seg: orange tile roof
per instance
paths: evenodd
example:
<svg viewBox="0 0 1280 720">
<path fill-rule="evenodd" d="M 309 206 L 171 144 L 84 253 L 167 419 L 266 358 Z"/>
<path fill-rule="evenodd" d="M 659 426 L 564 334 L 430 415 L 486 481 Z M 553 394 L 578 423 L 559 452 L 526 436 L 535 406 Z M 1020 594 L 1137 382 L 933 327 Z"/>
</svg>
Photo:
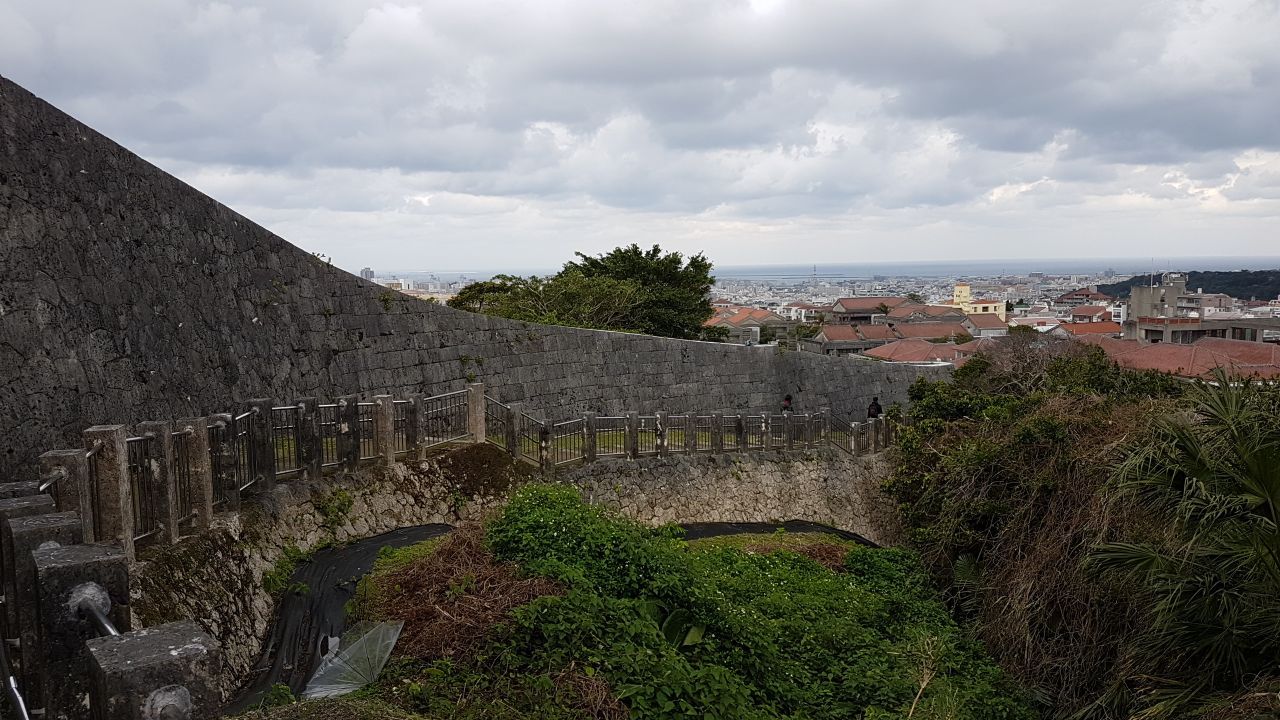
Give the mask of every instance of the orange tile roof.
<svg viewBox="0 0 1280 720">
<path fill-rule="evenodd" d="M 857 341 L 861 339 L 853 325 L 823 325 L 815 337 L 820 335 L 830 342 Z"/>
<path fill-rule="evenodd" d="M 867 324 L 863 323 L 855 326 L 862 337 L 868 340 L 894 340 L 898 337 L 894 332 L 892 326 L 885 324 Z"/>
<path fill-rule="evenodd" d="M 907 318 L 915 314 L 921 314 L 932 317 L 963 314 L 960 308 L 953 305 L 934 305 L 910 303 L 904 303 L 892 309 L 888 314 L 889 319 Z"/>
<path fill-rule="evenodd" d="M 837 299 L 833 306 L 833 310 L 849 312 L 854 311 L 874 311 L 881 305 L 893 308 L 908 302 L 906 298 L 894 296 L 856 296 L 858 297 L 841 298 Z"/>
</svg>

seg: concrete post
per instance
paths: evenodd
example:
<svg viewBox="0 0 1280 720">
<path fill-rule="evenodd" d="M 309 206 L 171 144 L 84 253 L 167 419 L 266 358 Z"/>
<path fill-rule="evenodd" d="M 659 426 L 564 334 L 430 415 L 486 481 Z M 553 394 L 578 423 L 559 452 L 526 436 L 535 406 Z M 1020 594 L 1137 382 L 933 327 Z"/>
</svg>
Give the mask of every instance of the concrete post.
<svg viewBox="0 0 1280 720">
<path fill-rule="evenodd" d="M 688 454 L 692 454 L 696 453 L 697 447 L 697 415 L 694 413 L 685 413 L 685 431 L 684 440 L 685 450 Z"/>
<path fill-rule="evenodd" d="M 153 481 L 148 488 L 141 485 L 136 489 L 152 497 L 163 528 L 158 536 L 161 543 L 174 544 L 180 539 L 178 497 L 176 475 L 173 471 L 173 448 L 171 423 L 164 421 L 141 422 L 136 427 L 138 434 L 146 438 L 143 445 L 147 449 L 146 460 Z"/>
<path fill-rule="evenodd" d="M 91 604 L 108 617 L 121 633 L 129 630 L 129 596 L 128 559 L 120 547 L 80 544 L 37 549 L 33 555 L 39 599 L 38 603 L 40 664 L 46 677 L 58 680 L 45 684 L 43 702 L 46 718 L 57 720 L 88 720 L 89 660 L 85 642 L 98 636 L 96 628 L 80 611 L 82 605 Z"/>
<path fill-rule="evenodd" d="M 794 429 L 795 425 L 793 421 L 793 414 L 789 413 L 784 413 L 782 417 L 783 421 L 784 441 L 784 445 L 785 449 L 790 450 L 794 448 Z"/>
<path fill-rule="evenodd" d="M 634 459 L 638 457 L 639 449 L 639 417 L 637 412 L 627 412 L 625 415 L 625 432 L 624 453 L 627 458 Z"/>
<path fill-rule="evenodd" d="M 255 412 L 249 418 L 250 436 L 249 451 L 254 475 L 257 481 L 255 486 L 259 492 L 269 492 L 275 488 L 275 440 L 273 436 L 272 408 L 275 404 L 272 399 L 258 398 L 249 400 L 249 407 Z"/>
<path fill-rule="evenodd" d="M 667 443 L 668 413 L 658 411 L 655 415 L 655 449 L 656 453 L 660 458 L 669 455 L 668 442 Z"/>
<path fill-rule="evenodd" d="M 3 526 L 6 567 L 12 570 L 6 574 L 7 585 L 5 592 L 9 634 L 20 638 L 21 665 L 26 697 L 34 700 L 42 697 L 41 685 L 44 677 L 41 662 L 37 612 L 38 599 L 33 552 L 42 546 L 79 544 L 83 537 L 79 513 L 70 511 L 44 515 L 36 515 L 8 520 Z"/>
<path fill-rule="evenodd" d="M 303 477 L 311 481 L 320 479 L 323 472 L 323 450 L 320 432 L 320 415 L 318 398 L 312 397 L 302 397 L 294 400 L 297 409 L 297 419 L 298 429 L 296 434 L 298 466 Z"/>
<path fill-rule="evenodd" d="M 522 459 L 523 451 L 522 445 L 521 423 L 523 412 L 521 403 L 511 403 L 506 410 L 506 430 L 505 434 L 507 447 L 513 461 L 518 462 Z"/>
<path fill-rule="evenodd" d="M 547 423 L 543 422 L 539 424 L 539 466 L 544 472 L 548 472 L 553 468 L 550 453 L 551 431 Z"/>
<path fill-rule="evenodd" d="M 584 461 L 589 463 L 597 460 L 598 449 L 597 445 L 596 422 L 596 413 L 585 413 L 583 417 L 583 432 L 584 436 L 583 445 L 583 457 Z"/>
<path fill-rule="evenodd" d="M 96 528 L 95 537 L 98 542 L 104 542 L 118 545 L 130 561 L 134 558 L 134 527 L 132 487 L 129 477 L 125 426 L 121 425 L 98 425 L 83 432 L 87 451 L 95 453 L 89 460 L 96 470 L 97 502 L 94 508 Z"/>
<path fill-rule="evenodd" d="M 419 394 L 411 395 L 410 441 L 414 451 L 413 457 L 419 460 L 425 459 L 426 453 L 426 444 L 424 436 L 427 425 L 425 421 L 426 415 L 425 397 Z"/>
<path fill-rule="evenodd" d="M 813 445 L 813 416 L 809 413 L 805 413 L 801 419 L 802 429 L 801 440 L 803 448 L 811 448 Z"/>
<path fill-rule="evenodd" d="M 735 422 L 734 427 L 736 439 L 736 447 L 739 452 L 747 452 L 749 448 L 748 437 L 745 418 L 742 414 L 738 414 L 735 418 Z"/>
<path fill-rule="evenodd" d="M 882 448 L 881 430 L 882 422 L 879 417 L 868 420 L 870 443 L 870 450 L 872 453 L 879 452 Z"/>
<path fill-rule="evenodd" d="M 205 417 L 182 418 L 177 421 L 175 443 L 182 444 L 187 465 L 191 511 L 194 515 L 193 528 L 198 532 L 209 527 L 212 519 L 214 495 L 208 428 L 209 420 Z"/>
<path fill-rule="evenodd" d="M 385 466 L 389 466 L 395 463 L 395 456 L 394 399 L 392 395 L 374 395 L 374 423 L 375 451 L 378 457 L 378 463 Z"/>
<path fill-rule="evenodd" d="M 713 453 L 719 454 L 724 452 L 723 416 L 719 413 L 713 413 L 711 416 L 711 433 L 710 446 Z"/>
<path fill-rule="evenodd" d="M 81 519 L 84 542 L 93 542 L 93 508 L 91 480 L 88 470 L 88 462 L 82 449 L 50 450 L 39 457 L 41 477 L 56 473 L 59 477 L 54 487 L 54 495 L 59 512 L 76 511 Z M 0 498 L 12 496 L 0 488 Z"/>
<path fill-rule="evenodd" d="M 485 387 L 483 382 L 467 383 L 467 411 L 468 431 L 471 436 L 471 443 L 483 443 L 486 439 L 485 416 Z"/>
<path fill-rule="evenodd" d="M 2 616 L 5 620 L 5 637 L 17 637 L 14 612 L 16 605 L 11 589 L 15 575 L 14 563 L 10 558 L 12 554 L 4 528 L 12 521 L 27 517 L 45 515 L 56 511 L 54 500 L 51 496 L 44 494 L 31 495 L 0 500 L 0 590 L 5 596 L 5 607 Z"/>
<path fill-rule="evenodd" d="M 93 638 L 87 644 L 91 677 L 91 701 L 96 717 L 106 719 L 120 718 L 210 720 L 219 716 L 220 696 L 215 678 L 219 671 L 219 648 L 217 642 L 192 621 L 182 621 L 148 628 L 112 637 Z"/>
<path fill-rule="evenodd" d="M 407 459 L 415 459 L 419 457 L 421 442 L 419 415 L 421 404 L 417 395 L 408 398 L 409 402 L 405 406 L 405 432 L 407 455 Z"/>
<path fill-rule="evenodd" d="M 349 472 L 358 469 L 360 458 L 360 439 L 361 431 L 359 419 L 359 395 L 349 395 L 338 399 L 338 452 L 343 468 Z"/>
<path fill-rule="evenodd" d="M 896 438 L 898 432 L 897 423 L 891 418 L 887 416 L 884 418 L 885 426 L 885 447 L 887 448 L 893 444 Z"/>
<path fill-rule="evenodd" d="M 773 450 L 772 418 L 770 413 L 765 412 L 762 414 L 763 432 L 762 444 L 764 450 Z"/>
<path fill-rule="evenodd" d="M 230 434 L 234 431 L 232 415 L 224 413 L 209 416 L 208 424 L 216 428 L 209 437 L 209 453 L 214 486 L 214 495 L 216 499 L 220 487 L 225 497 L 225 510 L 236 513 L 240 508 L 240 495 L 237 481 L 232 470 L 238 460 L 235 455 L 235 445 L 229 441 Z"/>
</svg>

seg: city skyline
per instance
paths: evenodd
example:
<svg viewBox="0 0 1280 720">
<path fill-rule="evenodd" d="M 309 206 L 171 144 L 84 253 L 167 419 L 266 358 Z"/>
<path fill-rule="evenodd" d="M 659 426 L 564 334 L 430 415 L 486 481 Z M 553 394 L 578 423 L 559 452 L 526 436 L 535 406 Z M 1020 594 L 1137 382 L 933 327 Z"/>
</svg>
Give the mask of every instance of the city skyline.
<svg viewBox="0 0 1280 720">
<path fill-rule="evenodd" d="M 653 3 L 616 13 L 610 6 L 568 1 L 552 6 L 421 2 L 243 5 L 188 2 L 90 4 L 68 14 L 54 4 L 22 0 L 0 7 L 0 67 L 7 76 L 293 243 L 345 266 L 556 267 L 578 249 L 592 254 L 633 242 L 711 256 L 722 265 L 969 258 L 1275 253 L 1280 200 L 1280 55 L 1280 14 L 1273 4 L 1246 1 L 1034 4 L 929 2 L 917 7 L 764 0 L 717 3 Z"/>
</svg>

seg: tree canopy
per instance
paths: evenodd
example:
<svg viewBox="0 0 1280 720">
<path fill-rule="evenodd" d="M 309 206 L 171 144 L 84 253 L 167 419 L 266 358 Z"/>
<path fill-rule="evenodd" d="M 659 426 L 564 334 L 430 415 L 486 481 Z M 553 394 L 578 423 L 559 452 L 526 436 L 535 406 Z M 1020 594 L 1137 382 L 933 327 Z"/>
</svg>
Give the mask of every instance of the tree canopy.
<svg viewBox="0 0 1280 720">
<path fill-rule="evenodd" d="M 647 251 L 634 244 L 594 257 L 579 253 L 554 276 L 525 278 L 503 275 L 467 286 L 448 303 L 451 307 L 532 322 L 633 332 L 684 339 L 711 338 L 701 325 L 711 316 L 710 291 L 714 281 L 711 262 L 700 253 L 686 258 L 679 252 L 664 253 L 657 244 Z"/>
</svg>

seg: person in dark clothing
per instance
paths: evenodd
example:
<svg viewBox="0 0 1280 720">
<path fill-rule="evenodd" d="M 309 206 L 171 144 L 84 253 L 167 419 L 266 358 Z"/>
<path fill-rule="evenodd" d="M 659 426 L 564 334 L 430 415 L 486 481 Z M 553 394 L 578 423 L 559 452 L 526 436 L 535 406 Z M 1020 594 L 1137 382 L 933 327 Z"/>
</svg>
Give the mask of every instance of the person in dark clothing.
<svg viewBox="0 0 1280 720">
<path fill-rule="evenodd" d="M 781 412 L 785 414 L 793 412 L 792 401 L 792 397 L 789 393 L 783 399 Z"/>
<path fill-rule="evenodd" d="M 878 417 L 883 414 L 883 410 L 878 401 L 878 397 L 873 397 L 872 401 L 868 407 L 867 414 L 868 419 L 873 419 Z"/>
</svg>

